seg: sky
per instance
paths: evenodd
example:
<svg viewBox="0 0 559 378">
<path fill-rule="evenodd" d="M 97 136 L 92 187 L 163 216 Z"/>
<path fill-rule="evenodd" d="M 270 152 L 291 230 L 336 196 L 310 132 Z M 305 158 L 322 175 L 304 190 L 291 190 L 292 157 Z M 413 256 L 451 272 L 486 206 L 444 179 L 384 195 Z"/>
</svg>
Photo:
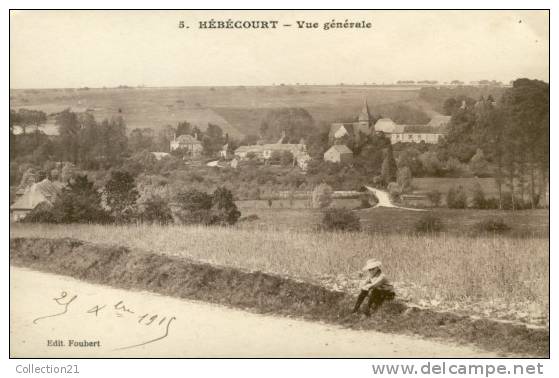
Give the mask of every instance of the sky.
<svg viewBox="0 0 559 378">
<path fill-rule="evenodd" d="M 549 24 L 547 11 L 180 11 L 10 11 L 10 88 L 57 88 L 133 86 L 199 86 L 296 84 L 333 84 L 392 83 L 399 80 L 471 81 L 484 79 L 508 82 L 519 77 L 525 77 L 549 81 Z M 199 29 L 199 21 L 219 20 L 278 20 L 278 29 Z M 372 28 L 323 30 L 323 23 L 333 21 L 364 21 L 372 23 Z M 297 29 L 296 21 L 318 22 L 319 29 Z M 178 28 L 180 20 L 190 28 Z"/>
</svg>

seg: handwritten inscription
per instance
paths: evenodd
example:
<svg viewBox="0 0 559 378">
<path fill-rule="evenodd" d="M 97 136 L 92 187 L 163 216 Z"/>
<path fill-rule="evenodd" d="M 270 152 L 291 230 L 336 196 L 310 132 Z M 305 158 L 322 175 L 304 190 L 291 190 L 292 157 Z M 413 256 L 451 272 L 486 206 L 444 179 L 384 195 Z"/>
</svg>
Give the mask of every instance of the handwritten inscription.
<svg viewBox="0 0 559 378">
<path fill-rule="evenodd" d="M 98 319 L 103 316 L 107 317 L 128 318 L 136 324 L 146 328 L 153 332 L 159 332 L 159 335 L 141 342 L 116 348 L 115 350 L 131 349 L 142 346 L 162 340 L 169 336 L 171 324 L 176 320 L 176 316 L 165 315 L 156 313 L 137 311 L 126 304 L 124 300 L 120 300 L 115 303 L 98 303 L 90 304 L 82 308 L 81 304 L 77 304 L 78 295 L 69 295 L 67 291 L 62 291 L 58 297 L 53 298 L 58 308 L 54 313 L 38 317 L 33 320 L 33 324 L 50 319 L 63 316 L 68 314 L 72 311 L 85 313 L 90 315 L 92 319 Z M 100 347 L 100 341 L 96 340 L 47 340 L 47 345 L 55 347 L 67 346 L 74 347 Z M 77 305 L 70 309 L 73 304 Z"/>
</svg>

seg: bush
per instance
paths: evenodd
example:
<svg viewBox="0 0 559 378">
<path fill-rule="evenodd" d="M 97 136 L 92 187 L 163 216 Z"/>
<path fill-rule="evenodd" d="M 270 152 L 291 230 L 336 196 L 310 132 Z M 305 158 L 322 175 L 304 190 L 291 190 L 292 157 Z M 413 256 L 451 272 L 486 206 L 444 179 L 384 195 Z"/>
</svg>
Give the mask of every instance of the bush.
<svg viewBox="0 0 559 378">
<path fill-rule="evenodd" d="M 52 210 L 52 207 L 42 203 L 37 206 L 22 219 L 22 222 L 33 223 L 57 223 L 56 217 Z"/>
<path fill-rule="evenodd" d="M 491 233 L 500 234 L 508 232 L 512 228 L 505 223 L 503 219 L 499 218 L 490 218 L 479 222 L 474 225 L 474 230 L 481 233 Z"/>
<path fill-rule="evenodd" d="M 427 214 L 420 218 L 415 225 L 415 231 L 419 233 L 434 233 L 442 231 L 444 227 L 443 226 L 441 219 L 431 214 Z"/>
<path fill-rule="evenodd" d="M 395 182 L 392 182 L 388 184 L 387 189 L 389 193 L 390 199 L 394 202 L 399 202 L 401 194 L 402 194 L 402 189 L 399 184 Z"/>
<path fill-rule="evenodd" d="M 439 207 L 440 205 L 442 196 L 441 192 L 435 189 L 427 193 L 427 196 L 432 204 L 433 207 Z"/>
<path fill-rule="evenodd" d="M 446 200 L 448 208 L 461 209 L 465 209 L 467 206 L 467 197 L 465 192 L 462 186 L 458 186 L 457 188 L 450 188 L 447 194 L 447 200 Z"/>
<path fill-rule="evenodd" d="M 140 214 L 140 218 L 143 222 L 161 224 L 165 224 L 172 223 L 173 220 L 171 211 L 168 205 L 167 201 L 158 195 L 153 195 L 145 201 L 142 205 L 142 210 Z"/>
<path fill-rule="evenodd" d="M 345 209 L 336 209 L 338 208 L 325 211 L 322 220 L 321 229 L 328 231 L 360 231 L 361 227 L 359 217 L 349 210 Z"/>
<path fill-rule="evenodd" d="M 218 187 L 211 195 L 195 189 L 179 193 L 177 199 L 173 213 L 173 217 L 182 224 L 227 225 L 235 224 L 241 215 L 234 202 L 232 192 L 223 187 Z"/>
</svg>

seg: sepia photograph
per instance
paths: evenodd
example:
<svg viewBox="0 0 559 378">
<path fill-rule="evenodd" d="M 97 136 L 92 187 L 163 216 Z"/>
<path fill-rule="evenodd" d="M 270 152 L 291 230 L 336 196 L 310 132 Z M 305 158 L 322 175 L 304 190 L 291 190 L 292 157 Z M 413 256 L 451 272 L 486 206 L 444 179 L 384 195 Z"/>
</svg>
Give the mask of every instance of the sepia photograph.
<svg viewBox="0 0 559 378">
<path fill-rule="evenodd" d="M 550 358 L 550 10 L 11 10 L 9 21 L 9 358 Z"/>
</svg>

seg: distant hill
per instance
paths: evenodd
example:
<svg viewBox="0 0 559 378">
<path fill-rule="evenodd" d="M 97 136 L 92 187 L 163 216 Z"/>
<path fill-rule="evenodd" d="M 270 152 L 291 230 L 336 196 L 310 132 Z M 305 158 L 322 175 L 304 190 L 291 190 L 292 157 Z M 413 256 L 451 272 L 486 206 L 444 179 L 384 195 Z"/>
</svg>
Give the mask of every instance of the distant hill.
<svg viewBox="0 0 559 378">
<path fill-rule="evenodd" d="M 259 134 L 262 121 L 270 109 L 283 108 L 303 108 L 311 115 L 317 126 L 355 117 L 359 112 L 365 97 L 373 113 L 391 117 L 396 115 L 391 112 L 401 103 L 417 101 L 420 88 L 389 86 L 286 86 L 278 85 L 257 87 L 196 87 L 152 88 L 44 89 L 10 90 L 10 106 L 16 108 L 22 107 L 44 111 L 48 114 L 56 113 L 68 107 L 77 112 L 90 112 L 99 120 L 117 115 L 124 116 L 129 131 L 135 128 L 148 128 L 157 129 L 168 124 L 174 126 L 181 121 L 187 121 L 204 131 L 208 123 L 216 124 L 232 137 L 239 138 L 249 134 Z"/>
</svg>

